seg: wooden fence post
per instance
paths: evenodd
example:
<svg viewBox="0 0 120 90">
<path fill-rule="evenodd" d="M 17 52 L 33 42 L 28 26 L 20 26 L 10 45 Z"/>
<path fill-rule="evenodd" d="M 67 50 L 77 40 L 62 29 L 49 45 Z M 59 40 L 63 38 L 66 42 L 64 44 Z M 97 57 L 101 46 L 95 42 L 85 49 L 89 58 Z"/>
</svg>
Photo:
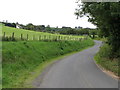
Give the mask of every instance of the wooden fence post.
<svg viewBox="0 0 120 90">
<path fill-rule="evenodd" d="M 28 39 L 28 33 L 27 35 L 27 41 Z"/>
<path fill-rule="evenodd" d="M 70 40 L 72 40 L 71 36 L 70 35 Z"/>
<path fill-rule="evenodd" d="M 12 38 L 11 38 L 13 42 L 15 40 L 14 35 L 14 31 L 12 34 Z"/>
<path fill-rule="evenodd" d="M 39 42 L 41 39 L 41 35 L 39 35 Z"/>
<path fill-rule="evenodd" d="M 76 38 L 74 38 L 74 41 L 76 41 Z"/>
<path fill-rule="evenodd" d="M 49 42 L 51 39 L 51 35 L 49 35 Z"/>
<path fill-rule="evenodd" d="M 46 35 L 46 40 L 50 39 L 49 38 L 49 35 Z"/>
<path fill-rule="evenodd" d="M 58 36 L 58 40 L 60 41 L 60 36 Z"/>
<path fill-rule="evenodd" d="M 33 36 L 33 40 L 35 40 L 34 34 Z"/>
<path fill-rule="evenodd" d="M 74 36 L 73 38 L 73 42 L 75 40 Z"/>
<path fill-rule="evenodd" d="M 67 42 L 68 38 L 66 35 L 66 40 Z"/>
<path fill-rule="evenodd" d="M 69 40 L 69 35 L 68 37 L 68 42 Z"/>
<path fill-rule="evenodd" d="M 62 40 L 62 36 L 60 36 L 60 40 Z"/>
<path fill-rule="evenodd" d="M 56 40 L 58 41 L 58 36 L 56 36 Z"/>
<path fill-rule="evenodd" d="M 21 34 L 21 40 L 23 40 L 23 34 Z"/>
<path fill-rule="evenodd" d="M 3 36 L 2 40 L 3 39 L 4 42 L 5 38 L 5 32 L 4 32 Z"/>
<path fill-rule="evenodd" d="M 79 41 L 81 41 L 81 38 L 79 38 Z"/>
<path fill-rule="evenodd" d="M 76 40 L 77 42 L 77 37 Z"/>
<path fill-rule="evenodd" d="M 55 41 L 55 37 L 56 36 L 52 35 L 52 41 Z"/>
<path fill-rule="evenodd" d="M 46 35 L 44 35 L 44 40 L 46 40 Z"/>
<path fill-rule="evenodd" d="M 65 35 L 63 38 L 64 42 L 65 40 Z"/>
<path fill-rule="evenodd" d="M 69 35 L 67 38 L 69 42 Z"/>
<path fill-rule="evenodd" d="M 77 38 L 77 41 L 79 41 L 79 38 Z"/>
<path fill-rule="evenodd" d="M 3 37 L 5 38 L 5 33 L 4 31 Z"/>
<path fill-rule="evenodd" d="M 63 40 L 63 36 L 61 36 L 61 40 Z"/>
<path fill-rule="evenodd" d="M 40 38 L 42 41 L 43 35 L 39 35 L 41 36 Z"/>
</svg>

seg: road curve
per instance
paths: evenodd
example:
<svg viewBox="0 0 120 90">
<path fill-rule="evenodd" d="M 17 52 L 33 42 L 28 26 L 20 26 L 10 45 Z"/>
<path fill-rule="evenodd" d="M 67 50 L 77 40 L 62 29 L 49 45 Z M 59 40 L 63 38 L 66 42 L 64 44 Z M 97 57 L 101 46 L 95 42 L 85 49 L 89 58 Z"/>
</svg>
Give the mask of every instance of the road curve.
<svg viewBox="0 0 120 90">
<path fill-rule="evenodd" d="M 118 81 L 114 79 L 107 75 L 98 68 L 93 59 L 94 55 L 99 51 L 99 48 L 102 43 L 101 41 L 95 41 L 95 45 L 92 47 L 84 50 L 80 52 L 73 55 L 67 57 L 52 65 L 44 76 L 44 77 L 41 83 L 39 83 L 37 87 L 40 88 L 118 88 Z"/>
</svg>

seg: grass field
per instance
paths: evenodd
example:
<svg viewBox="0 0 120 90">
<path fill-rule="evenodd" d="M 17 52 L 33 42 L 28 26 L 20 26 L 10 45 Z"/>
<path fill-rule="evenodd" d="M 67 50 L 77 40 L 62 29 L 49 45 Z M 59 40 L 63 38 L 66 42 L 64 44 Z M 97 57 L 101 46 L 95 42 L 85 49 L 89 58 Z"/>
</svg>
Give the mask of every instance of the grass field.
<svg viewBox="0 0 120 90">
<path fill-rule="evenodd" d="M 40 40 L 38 39 L 42 40 L 47 39 L 52 40 L 56 38 L 60 39 L 61 40 L 79 40 L 80 38 L 84 38 L 84 36 L 76 36 L 68 35 L 54 34 L 43 32 L 38 32 L 30 30 L 19 29 L 15 28 L 9 27 L 2 25 L 2 34 L 3 36 L 5 32 L 5 37 L 12 37 L 12 33 L 14 32 L 14 35 L 15 39 L 20 40 L 21 36 L 22 33 L 22 37 L 23 39 L 27 39 L 27 36 L 28 38 L 28 40 L 34 40 L 32 39 L 36 40 Z M 28 33 L 28 36 L 27 35 Z"/>
<path fill-rule="evenodd" d="M 3 66 L 2 71 L 3 76 L 3 80 L 2 85 L 3 83 L 3 88 L 13 88 L 18 87 L 16 88 L 24 87 L 24 83 L 26 79 L 27 79 L 29 75 L 34 74 L 33 70 L 37 68 L 36 67 L 40 66 L 41 68 L 41 63 L 49 61 L 49 60 L 66 54 L 72 52 L 81 50 L 85 48 L 93 45 L 95 43 L 90 39 L 86 40 L 84 40 L 80 42 L 81 41 L 66 41 L 52 42 L 34 41 L 29 41 L 9 42 L 3 42 L 3 50 L 2 48 L 3 58 L 2 64 Z"/>
</svg>

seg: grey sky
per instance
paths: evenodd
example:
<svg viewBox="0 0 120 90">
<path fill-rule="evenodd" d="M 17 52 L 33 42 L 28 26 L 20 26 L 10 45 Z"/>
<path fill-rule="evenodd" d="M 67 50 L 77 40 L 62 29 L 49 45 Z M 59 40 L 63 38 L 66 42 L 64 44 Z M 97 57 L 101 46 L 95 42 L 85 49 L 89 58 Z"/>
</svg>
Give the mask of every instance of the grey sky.
<svg viewBox="0 0 120 90">
<path fill-rule="evenodd" d="M 49 25 L 53 27 L 59 26 L 57 27 L 68 26 L 72 27 L 79 26 L 86 27 L 95 28 L 95 26 L 88 22 L 86 17 L 82 18 L 77 20 L 75 15 L 74 14 L 76 6 L 77 8 L 76 0 L 1 0 L 1 4 L 0 7 L 2 15 L 1 13 L 0 16 L 0 21 L 7 20 L 11 22 L 18 22 L 23 24 L 32 23 L 36 25 Z"/>
</svg>

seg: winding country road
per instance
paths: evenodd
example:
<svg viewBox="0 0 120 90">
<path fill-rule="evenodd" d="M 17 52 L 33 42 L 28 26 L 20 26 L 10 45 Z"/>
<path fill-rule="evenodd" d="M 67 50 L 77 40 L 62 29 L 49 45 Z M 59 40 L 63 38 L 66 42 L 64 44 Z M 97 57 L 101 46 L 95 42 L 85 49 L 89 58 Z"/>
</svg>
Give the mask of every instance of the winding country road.
<svg viewBox="0 0 120 90">
<path fill-rule="evenodd" d="M 99 51 L 99 48 L 102 43 L 101 41 L 95 41 L 95 45 L 92 47 L 84 50 L 80 52 L 73 55 L 67 57 L 52 65 L 47 72 L 48 73 L 45 73 L 44 77 L 41 83 L 39 83 L 37 87 L 40 88 L 118 88 L 118 81 L 109 76 L 100 70 L 95 63 L 93 59 L 95 54 Z"/>
</svg>

